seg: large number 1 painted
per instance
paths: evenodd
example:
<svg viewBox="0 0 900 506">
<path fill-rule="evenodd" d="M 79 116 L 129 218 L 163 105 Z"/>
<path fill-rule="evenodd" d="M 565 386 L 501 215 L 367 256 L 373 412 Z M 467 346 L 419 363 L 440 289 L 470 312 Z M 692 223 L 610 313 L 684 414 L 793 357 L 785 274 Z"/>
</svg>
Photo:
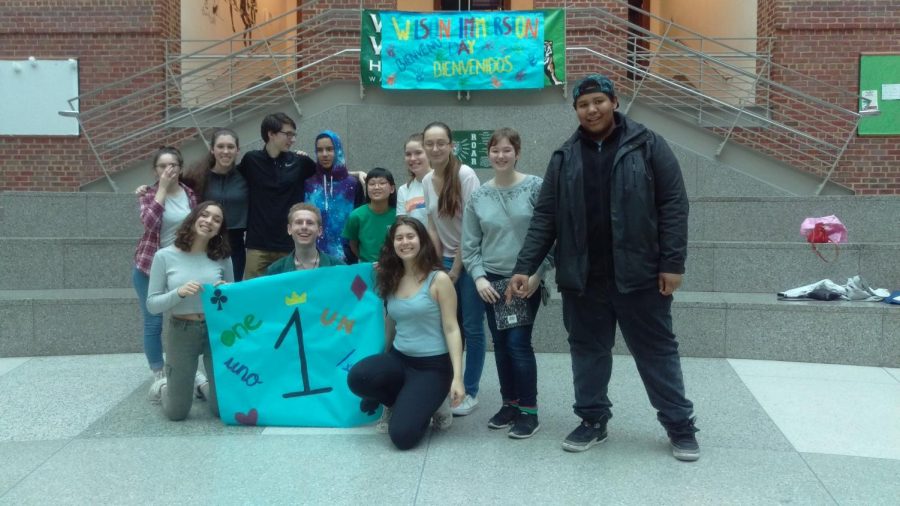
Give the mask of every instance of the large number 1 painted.
<svg viewBox="0 0 900 506">
<path fill-rule="evenodd" d="M 295 308 L 290 320 L 282 331 L 274 346 L 275 350 L 279 349 L 292 326 L 294 327 L 298 342 L 298 352 L 300 360 L 300 368 L 303 385 L 303 390 L 295 392 L 284 393 L 283 398 L 289 398 L 326 393 L 332 391 L 331 387 L 320 388 L 316 389 L 310 389 L 309 382 L 307 362 L 303 340 L 303 334 L 301 324 L 299 309 Z"/>
</svg>

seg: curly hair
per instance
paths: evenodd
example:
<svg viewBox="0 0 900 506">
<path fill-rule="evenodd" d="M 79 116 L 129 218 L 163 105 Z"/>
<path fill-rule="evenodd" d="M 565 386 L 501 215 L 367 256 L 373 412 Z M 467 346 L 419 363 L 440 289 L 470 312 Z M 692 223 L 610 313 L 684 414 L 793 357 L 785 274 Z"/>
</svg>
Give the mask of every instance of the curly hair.
<svg viewBox="0 0 900 506">
<path fill-rule="evenodd" d="M 195 233 L 193 227 L 200 217 L 203 211 L 212 206 L 218 207 L 223 213 L 222 223 L 217 234 L 208 241 L 206 254 L 212 260 L 220 260 L 231 256 L 230 245 L 227 236 L 228 233 L 224 215 L 224 209 L 222 205 L 214 201 L 204 201 L 195 207 L 184 220 L 177 230 L 174 245 L 178 248 L 184 251 L 190 251 L 195 238 Z"/>
<path fill-rule="evenodd" d="M 419 238 L 420 248 L 414 260 L 415 268 L 424 280 L 430 272 L 437 270 L 444 270 L 441 261 L 424 225 L 416 219 L 401 215 L 390 228 L 381 251 L 376 272 L 376 283 L 379 296 L 384 300 L 395 293 L 402 277 L 405 273 L 405 268 L 403 262 L 397 254 L 394 245 L 394 238 L 397 230 L 400 226 L 405 225 L 413 229 Z"/>
<path fill-rule="evenodd" d="M 462 189 L 459 174 L 462 163 L 451 150 L 447 164 L 444 168 L 432 167 L 437 175 L 439 174 L 442 179 L 442 184 L 438 199 L 438 215 L 452 218 L 462 214 L 464 205 L 462 201 Z M 444 123 L 436 121 L 428 124 L 423 131 L 423 139 L 426 132 L 432 128 L 438 128 L 444 130 L 451 145 L 453 141 L 451 129 Z"/>
</svg>

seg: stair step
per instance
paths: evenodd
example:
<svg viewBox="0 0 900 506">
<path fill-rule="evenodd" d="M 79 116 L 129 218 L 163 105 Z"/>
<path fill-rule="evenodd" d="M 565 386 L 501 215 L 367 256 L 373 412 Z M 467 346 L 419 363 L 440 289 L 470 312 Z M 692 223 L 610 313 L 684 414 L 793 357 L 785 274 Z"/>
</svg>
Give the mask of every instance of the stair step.
<svg viewBox="0 0 900 506">
<path fill-rule="evenodd" d="M 677 336 L 682 357 L 735 358 L 895 367 L 900 361 L 900 307 L 876 302 L 777 301 L 775 294 L 720 293 L 679 291 L 675 295 L 672 309 L 674 330 Z M 562 325 L 562 301 L 555 297 L 549 305 L 541 308 L 536 321 L 533 338 L 534 350 L 541 352 L 568 353 L 567 334 Z M 628 354 L 621 333 L 617 333 L 617 345 L 613 353 Z"/>
<path fill-rule="evenodd" d="M 62 237 L 58 238 L 0 238 L 0 290 L 18 290 L 127 288 L 132 286 L 131 276 L 134 252 L 137 242 L 136 238 L 97 238 L 91 239 Z"/>
<path fill-rule="evenodd" d="M 827 263 L 818 258 L 807 243 L 786 242 L 690 241 L 688 248 L 688 255 L 683 288 L 688 291 L 773 293 L 827 279 L 842 283 L 848 278 L 860 275 L 873 287 L 893 289 L 900 288 L 900 271 L 897 267 L 900 256 L 900 243 L 851 243 L 839 245 L 839 254 L 836 260 Z M 820 245 L 820 252 L 827 258 L 834 257 L 834 245 Z"/>
<path fill-rule="evenodd" d="M 142 352 L 142 327 L 136 295 L 132 289 L 103 289 L 37 290 L 0 290 L 0 357 L 121 353 Z"/>
<path fill-rule="evenodd" d="M 774 293 L 827 278 L 840 282 L 859 274 L 873 286 L 893 289 L 900 288 L 900 271 L 897 267 L 897 260 L 900 256 L 900 243 L 853 243 L 840 245 L 840 254 L 835 261 L 828 263 L 821 261 L 806 243 L 791 242 L 691 241 L 688 246 L 687 273 L 684 280 L 684 289 L 692 291 Z M 131 275 L 134 250 L 137 240 L 132 238 L 1 238 L 0 243 L 0 290 L 100 288 L 128 288 L 132 286 Z M 827 259 L 833 254 L 833 246 L 827 245 L 821 248 Z"/>
<path fill-rule="evenodd" d="M 694 197 L 690 198 L 689 237 L 693 240 L 716 241 L 775 241 L 790 242 L 803 241 L 798 231 L 803 218 L 835 214 L 848 226 L 850 241 L 860 243 L 894 242 L 900 240 L 900 221 L 888 218 L 900 215 L 900 196 L 824 196 L 820 197 L 755 196 L 751 197 Z M 1 192 L 0 197 L 0 237 L 89 238 L 115 238 L 132 237 L 136 242 L 142 231 L 138 216 L 136 197 L 132 194 L 86 193 Z M 686 168 L 686 184 L 690 185 L 690 177 Z M 699 178 L 709 182 L 710 176 L 706 174 Z"/>
<path fill-rule="evenodd" d="M 701 197 L 690 199 L 691 208 L 689 226 L 689 236 L 692 241 L 766 241 L 795 242 L 804 240 L 799 231 L 801 222 L 807 217 L 838 216 L 848 229 L 849 240 L 854 243 L 900 242 L 900 221 L 892 217 L 900 216 L 900 196 L 823 196 L 819 197 Z"/>
<path fill-rule="evenodd" d="M 900 306 L 869 302 L 777 301 L 774 294 L 719 293 L 678 291 L 673 302 L 673 322 L 682 355 L 691 357 L 742 358 L 878 366 L 896 366 L 900 361 Z M 140 352 L 142 331 L 137 300 L 132 289 L 74 289 L 70 290 L 0 290 L 0 357 Z M 534 330 L 533 345 L 536 352 L 568 353 L 567 334 L 562 323 L 561 299 L 557 296 L 539 311 Z M 619 336 L 615 353 L 628 353 Z"/>
<path fill-rule="evenodd" d="M 81 238 L 134 237 L 136 242 L 141 233 L 142 229 L 139 219 L 139 209 L 137 197 L 130 193 L 42 192 L 0 192 L 0 237 L 62 237 Z"/>
</svg>

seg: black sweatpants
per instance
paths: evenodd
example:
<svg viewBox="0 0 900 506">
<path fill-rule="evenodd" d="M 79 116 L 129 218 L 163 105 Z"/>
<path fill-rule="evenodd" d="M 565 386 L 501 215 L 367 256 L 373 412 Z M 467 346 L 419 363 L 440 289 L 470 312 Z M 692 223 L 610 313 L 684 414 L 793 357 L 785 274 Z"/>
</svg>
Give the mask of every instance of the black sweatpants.
<svg viewBox="0 0 900 506">
<path fill-rule="evenodd" d="M 598 282 L 589 281 L 584 294 L 562 293 L 564 325 L 568 332 L 575 391 L 574 413 L 583 419 L 594 420 L 604 417 L 610 418 L 612 404 L 607 394 L 612 370 L 612 350 L 614 345 L 616 324 L 620 327 L 626 344 L 632 355 L 652 406 L 657 409 L 657 419 L 667 428 L 680 425 L 693 416 L 693 404 L 686 398 L 677 340 L 672 330 L 671 308 L 673 296 L 662 296 L 655 287 L 622 295 L 612 281 Z"/>
<path fill-rule="evenodd" d="M 348 385 L 352 392 L 364 399 L 374 399 L 393 410 L 389 426 L 389 436 L 397 448 L 403 450 L 412 448 L 424 437 L 432 416 L 449 393 L 452 376 L 452 365 L 448 354 L 425 357 L 410 357 L 392 348 L 389 352 L 368 357 L 355 364 L 348 373 Z"/>
</svg>

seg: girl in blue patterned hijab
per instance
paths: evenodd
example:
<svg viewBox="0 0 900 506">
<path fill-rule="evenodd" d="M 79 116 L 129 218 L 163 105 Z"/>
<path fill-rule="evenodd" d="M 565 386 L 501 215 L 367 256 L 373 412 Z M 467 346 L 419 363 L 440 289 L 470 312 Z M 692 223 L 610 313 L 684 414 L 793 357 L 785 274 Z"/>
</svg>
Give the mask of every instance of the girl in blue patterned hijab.
<svg viewBox="0 0 900 506">
<path fill-rule="evenodd" d="M 346 166 L 344 150 L 339 136 L 334 131 L 324 130 L 315 139 L 316 174 L 305 181 L 305 200 L 319 208 L 322 214 L 323 233 L 317 243 L 318 249 L 330 255 L 341 259 L 348 263 L 352 263 L 356 261 L 346 241 L 342 236 L 342 232 L 351 211 L 365 202 L 363 189 L 357 178 L 350 175 Z"/>
</svg>

